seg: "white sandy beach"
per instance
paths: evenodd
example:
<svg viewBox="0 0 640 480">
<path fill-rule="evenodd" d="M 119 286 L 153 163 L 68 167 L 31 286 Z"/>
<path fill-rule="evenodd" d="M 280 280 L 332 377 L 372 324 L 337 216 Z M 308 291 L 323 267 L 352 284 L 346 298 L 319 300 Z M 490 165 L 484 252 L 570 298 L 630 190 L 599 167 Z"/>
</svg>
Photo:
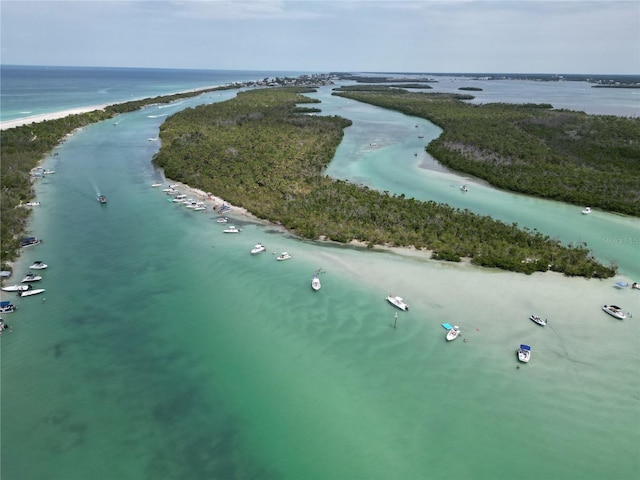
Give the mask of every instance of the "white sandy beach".
<svg viewBox="0 0 640 480">
<path fill-rule="evenodd" d="M 82 107 L 56 112 L 29 116 L 18 119 L 0 122 L 0 130 L 4 130 L 25 125 L 63 118 L 72 115 L 86 113 L 98 110 L 103 110 L 110 104 L 105 104 L 101 105 L 97 105 Z"/>
</svg>

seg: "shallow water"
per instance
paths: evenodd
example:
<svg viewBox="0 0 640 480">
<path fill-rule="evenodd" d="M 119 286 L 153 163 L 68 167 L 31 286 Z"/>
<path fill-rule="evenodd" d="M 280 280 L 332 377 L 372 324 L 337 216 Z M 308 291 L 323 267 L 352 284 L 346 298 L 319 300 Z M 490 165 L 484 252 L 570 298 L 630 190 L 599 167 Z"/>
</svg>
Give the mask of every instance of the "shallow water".
<svg viewBox="0 0 640 480">
<path fill-rule="evenodd" d="M 225 235 L 211 210 L 199 214 L 167 201 L 165 194 L 149 185 L 163 177 L 150 163 L 161 120 L 156 106 L 93 126 L 71 136 L 44 165 L 57 171 L 35 185 L 42 205 L 35 210 L 30 229 L 45 242 L 26 251 L 16 267 L 19 276 L 35 258 L 51 265 L 42 275 L 46 301 L 38 297 L 15 299 L 20 311 L 6 316 L 14 333 L 2 335 L 2 472 L 7 479 L 166 478 L 488 478 L 638 478 L 640 330 L 636 317 L 619 322 L 601 311 L 601 304 L 614 303 L 640 315 L 640 290 L 614 289 L 614 281 L 573 279 L 554 274 L 524 275 L 432 261 L 414 252 L 378 252 L 295 239 L 277 228 L 231 213 L 232 221 L 243 230 L 239 235 Z M 387 111 L 383 139 L 374 124 L 350 126 L 330 171 L 358 171 L 363 180 L 382 189 L 384 156 L 363 159 L 342 154 L 357 145 L 352 132 L 388 145 L 402 164 L 393 177 L 394 188 L 436 193 L 439 183 L 458 184 L 461 179 L 447 172 L 423 169 L 412 160 L 416 121 L 409 119 L 406 145 L 403 118 Z M 486 195 L 497 205 L 508 201 L 515 213 L 532 201 L 539 219 L 556 215 L 592 222 L 599 214 L 584 218 L 573 207 L 512 196 L 472 183 L 468 197 L 447 185 L 437 194 L 465 200 Z M 404 296 L 411 311 L 398 313 L 398 328 L 393 328 L 395 309 L 383 299 L 390 293 Z M 429 189 L 414 184 L 418 171 L 447 176 Z M 532 361 L 518 369 L 515 351 L 520 342 L 532 345 Z M 447 344 L 442 322 L 460 325 L 463 338 Z M 619 255 L 622 270 L 636 273 L 635 258 Z M 354 119 L 360 109 L 367 120 L 378 114 L 367 106 L 351 105 Z M 320 292 L 310 289 L 311 274 L 322 268 Z M 266 244 L 268 252 L 253 257 L 248 252 L 257 241 Z M 527 319 L 534 312 L 550 320 L 544 329 Z M 162 110 L 162 114 L 197 103 L 196 99 Z M 546 226 L 545 234 L 564 235 L 566 230 Z M 283 250 L 294 257 L 283 263 L 274 259 Z M 624 236 L 638 226 L 623 220 Z M 106 206 L 95 201 L 98 192 L 109 197 Z"/>
</svg>

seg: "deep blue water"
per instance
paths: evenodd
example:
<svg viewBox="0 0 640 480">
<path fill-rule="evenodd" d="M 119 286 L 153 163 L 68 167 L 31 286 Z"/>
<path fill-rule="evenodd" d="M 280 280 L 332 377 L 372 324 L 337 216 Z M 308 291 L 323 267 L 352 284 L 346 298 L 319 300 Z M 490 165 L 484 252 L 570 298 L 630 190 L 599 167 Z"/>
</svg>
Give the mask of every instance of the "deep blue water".
<svg viewBox="0 0 640 480">
<path fill-rule="evenodd" d="M 220 86 L 228 83 L 251 81 L 280 76 L 298 76 L 303 72 L 275 72 L 219 70 L 195 70 L 140 68 L 33 66 L 0 65 L 0 122 L 29 116 L 87 106 L 116 103 L 212 86 Z"/>
</svg>

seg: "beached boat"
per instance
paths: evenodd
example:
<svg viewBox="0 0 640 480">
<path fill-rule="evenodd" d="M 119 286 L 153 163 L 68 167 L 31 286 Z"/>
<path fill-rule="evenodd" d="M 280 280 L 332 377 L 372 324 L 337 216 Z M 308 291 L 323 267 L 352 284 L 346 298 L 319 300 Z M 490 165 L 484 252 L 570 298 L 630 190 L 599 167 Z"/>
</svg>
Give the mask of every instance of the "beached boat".
<svg viewBox="0 0 640 480">
<path fill-rule="evenodd" d="M 582 210 L 582 214 L 587 215 L 591 213 L 592 213 L 592 209 L 590 207 L 586 207 Z"/>
<path fill-rule="evenodd" d="M 19 292 L 19 297 L 24 297 L 36 295 L 44 292 L 45 291 L 44 287 L 39 289 L 31 289 L 24 291 Z"/>
<path fill-rule="evenodd" d="M 516 351 L 519 362 L 528 363 L 530 359 L 531 353 L 531 348 L 530 346 L 525 344 L 521 344 L 519 348 Z"/>
<path fill-rule="evenodd" d="M 391 304 L 400 309 L 404 311 L 408 311 L 409 310 L 409 306 L 404 302 L 403 298 L 391 294 L 386 297 L 386 298 Z"/>
<path fill-rule="evenodd" d="M 102 195 L 99 195 L 98 198 L 99 203 L 102 204 L 106 204 L 107 202 L 106 196 Z"/>
<path fill-rule="evenodd" d="M 34 273 L 29 273 L 22 279 L 22 283 L 34 282 L 42 280 L 42 278 L 40 275 L 32 274 Z"/>
<path fill-rule="evenodd" d="M 461 332 L 458 326 L 454 326 L 450 329 L 449 329 L 446 335 L 446 340 L 449 341 L 455 340 L 459 336 Z"/>
<path fill-rule="evenodd" d="M 29 289 L 29 285 L 11 285 L 7 286 L 1 287 L 2 291 L 11 292 L 17 292 L 24 291 Z"/>
<path fill-rule="evenodd" d="M 43 241 L 42 240 L 35 237 L 27 237 L 22 239 L 20 243 L 20 247 L 27 247 L 39 244 Z"/>
<path fill-rule="evenodd" d="M 258 243 L 251 249 L 250 253 L 253 255 L 255 255 L 266 251 L 266 247 L 260 243 Z"/>
<path fill-rule="evenodd" d="M 529 318 L 535 323 L 539 325 L 544 326 L 546 325 L 548 321 L 547 319 L 543 319 L 540 317 L 536 315 L 532 314 Z"/>
<path fill-rule="evenodd" d="M 281 261 L 287 260 L 292 258 L 290 254 L 287 252 L 282 252 L 276 259 L 276 260 Z"/>
<path fill-rule="evenodd" d="M 36 261 L 28 268 L 38 270 L 45 269 L 49 266 L 48 265 L 41 261 Z"/>
<path fill-rule="evenodd" d="M 321 283 L 319 278 L 317 274 L 314 274 L 312 278 L 311 286 L 314 291 L 316 291 L 320 290 L 321 286 Z"/>
<path fill-rule="evenodd" d="M 232 225 L 229 226 L 222 231 L 225 233 L 240 233 L 240 229 Z"/>
<path fill-rule="evenodd" d="M 602 310 L 615 318 L 619 319 L 620 320 L 624 320 L 627 316 L 627 315 L 619 306 L 613 305 L 603 305 Z"/>
<path fill-rule="evenodd" d="M 15 311 L 17 307 L 14 305 L 9 302 L 11 301 L 3 301 L 1 302 L 0 303 L 0 313 L 11 313 Z"/>
<path fill-rule="evenodd" d="M 38 201 L 34 202 L 28 202 L 24 205 L 31 207 L 38 206 L 40 206 L 40 202 L 36 202 Z"/>
</svg>

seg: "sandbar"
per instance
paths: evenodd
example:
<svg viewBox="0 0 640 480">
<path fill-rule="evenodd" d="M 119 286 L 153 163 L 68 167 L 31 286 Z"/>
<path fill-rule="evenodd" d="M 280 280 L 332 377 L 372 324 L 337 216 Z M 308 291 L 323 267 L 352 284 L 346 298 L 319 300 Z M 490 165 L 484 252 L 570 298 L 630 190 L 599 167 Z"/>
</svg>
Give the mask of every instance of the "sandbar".
<svg viewBox="0 0 640 480">
<path fill-rule="evenodd" d="M 81 107 L 55 112 L 48 113 L 28 116 L 17 119 L 0 122 L 0 130 L 4 130 L 29 124 L 58 119 L 66 117 L 70 115 L 92 112 L 98 110 L 103 110 L 111 104 L 105 104 L 101 105 L 97 105 Z"/>
</svg>

